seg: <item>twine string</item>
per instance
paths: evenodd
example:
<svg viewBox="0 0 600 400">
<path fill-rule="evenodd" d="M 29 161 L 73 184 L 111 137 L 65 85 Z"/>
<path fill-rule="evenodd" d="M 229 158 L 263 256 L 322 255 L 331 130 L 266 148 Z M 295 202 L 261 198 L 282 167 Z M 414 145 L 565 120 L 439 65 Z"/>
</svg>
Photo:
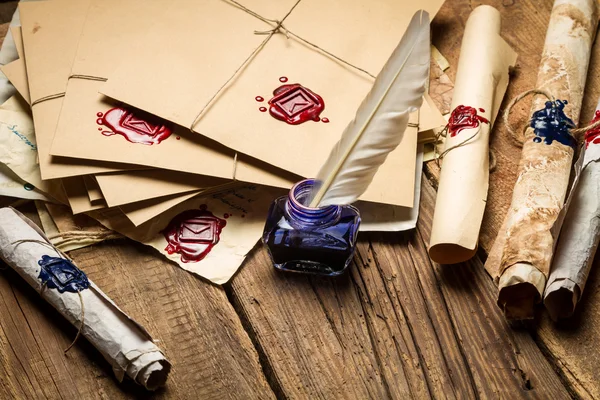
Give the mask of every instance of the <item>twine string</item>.
<svg viewBox="0 0 600 400">
<path fill-rule="evenodd" d="M 442 137 L 446 139 L 449 128 L 448 123 L 442 130 L 435 135 L 434 148 L 434 159 L 436 162 L 437 166 L 441 168 L 440 161 L 445 156 L 451 151 L 455 149 L 463 146 L 476 137 L 480 133 L 481 129 L 479 129 L 476 131 L 469 137 L 463 141 L 449 148 L 438 154 L 437 143 L 439 143 Z M 489 171 L 494 172 L 496 168 L 496 157 L 492 149 L 489 149 Z"/>
<path fill-rule="evenodd" d="M 52 249 L 62 258 L 67 260 L 71 262 L 72 260 L 68 256 L 55 246 L 51 243 L 42 240 L 36 239 L 21 239 L 10 243 L 16 247 L 21 244 L 26 243 L 37 243 L 43 245 Z M 85 318 L 85 309 L 82 295 L 80 289 L 77 292 L 79 298 L 81 310 L 80 325 L 77 332 L 76 336 L 73 341 L 64 351 L 65 354 L 73 347 L 81 335 L 84 326 Z M 43 293 L 46 286 L 46 281 L 41 286 L 39 294 L 43 297 Z"/>
<path fill-rule="evenodd" d="M 45 101 L 63 97 L 66 95 L 66 92 L 60 92 L 62 93 L 58 93 L 42 97 L 36 100 L 31 103 L 31 107 L 33 107 L 35 105 Z"/>
<path fill-rule="evenodd" d="M 505 110 L 503 117 L 504 122 L 509 133 L 515 144 L 519 147 L 523 146 L 525 139 L 524 134 L 530 124 L 525 124 L 520 135 L 510 123 L 509 118 L 513 109 L 516 104 L 528 96 L 533 95 L 542 95 L 552 102 L 556 101 L 555 97 L 552 94 L 545 90 L 539 89 L 532 89 L 523 92 L 512 99 Z M 569 129 L 569 133 L 576 139 L 579 141 L 580 137 L 579 136 L 589 131 L 600 127 L 600 120 L 598 120 L 582 127 Z"/>
<path fill-rule="evenodd" d="M 530 89 L 519 94 L 512 99 L 509 103 L 503 115 L 503 121 L 510 136 L 513 141 L 518 147 L 522 147 L 525 140 L 524 134 L 528 126 L 528 124 L 524 126 L 521 134 L 517 133 L 510 122 L 509 118 L 514 107 L 518 103 L 527 97 L 533 95 L 543 95 L 549 100 L 554 102 L 555 100 L 554 96 L 549 92 L 545 90 L 541 89 Z"/>
<path fill-rule="evenodd" d="M 243 5 L 235 0 L 227 0 L 243 11 L 266 23 L 275 24 L 274 28 L 270 30 L 260 31 L 253 31 L 257 35 L 268 35 L 249 55 L 207 102 L 196 115 L 189 127 L 192 132 L 194 127 L 204 112 L 227 86 L 247 64 L 267 43 L 276 33 L 284 33 L 286 38 L 293 37 L 305 44 L 352 68 L 365 74 L 374 79 L 376 77 L 364 69 L 357 66 L 343 59 L 313 43 L 303 38 L 286 28 L 283 23 L 298 5 L 302 0 L 297 0 L 284 17 L 280 20 L 269 19 L 264 17 Z"/>
<path fill-rule="evenodd" d="M 83 299 L 81 292 L 82 291 L 77 291 L 77 293 L 79 297 L 81 310 L 80 325 L 77 332 L 76 336 L 71 344 L 64 350 L 64 354 L 66 354 L 75 344 L 81 335 L 82 331 L 84 327 L 85 319 L 85 309 Z"/>
<path fill-rule="evenodd" d="M 73 231 L 61 232 L 47 237 L 50 239 L 55 246 L 60 247 L 79 242 L 90 242 L 90 244 L 95 244 L 107 240 L 120 239 L 124 236 L 109 230 L 105 231 L 90 232 L 84 231 Z M 54 240 L 59 238 L 61 240 Z"/>
<path fill-rule="evenodd" d="M 61 92 L 59 93 L 53 94 L 42 97 L 36 100 L 31 103 L 31 107 L 42 102 L 58 98 L 64 97 L 66 94 L 66 92 Z M 85 75 L 73 74 L 68 77 L 68 79 L 74 78 L 77 79 L 82 79 L 96 81 L 106 82 L 107 78 L 98 77 L 89 75 Z"/>
</svg>

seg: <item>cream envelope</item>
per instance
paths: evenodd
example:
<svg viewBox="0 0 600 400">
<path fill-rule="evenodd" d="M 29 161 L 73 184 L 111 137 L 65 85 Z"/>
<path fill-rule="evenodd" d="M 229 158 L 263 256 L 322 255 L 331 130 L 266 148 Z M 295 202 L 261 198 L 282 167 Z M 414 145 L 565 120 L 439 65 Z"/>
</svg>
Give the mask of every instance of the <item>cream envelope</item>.
<svg viewBox="0 0 600 400">
<path fill-rule="evenodd" d="M 68 198 L 69 205 L 71 208 L 73 214 L 79 214 L 81 213 L 99 209 L 107 208 L 107 204 L 103 200 L 92 203 L 89 198 L 87 190 L 82 177 L 78 176 L 61 179 Z"/>
<path fill-rule="evenodd" d="M 10 63 L 0 67 L 0 71 L 2 71 L 7 78 L 12 84 L 18 92 L 29 105 L 31 101 L 30 98 L 29 85 L 27 76 L 25 60 L 22 57 Z"/>
<path fill-rule="evenodd" d="M 158 216 L 167 210 L 195 196 L 206 196 L 211 194 L 223 192 L 228 190 L 232 187 L 240 186 L 240 182 L 232 181 L 228 183 L 211 187 L 207 189 L 198 190 L 182 194 L 172 195 L 124 205 L 119 207 L 129 220 L 136 226 L 141 225 Z"/>
<path fill-rule="evenodd" d="M 25 58 L 23 43 L 22 35 L 21 26 L 10 26 L 10 31 L 12 35 L 19 58 Z"/>
<path fill-rule="evenodd" d="M 104 225 L 132 239 L 150 246 L 159 251 L 163 256 L 176 263 L 182 268 L 219 284 L 227 282 L 239 268 L 250 251 L 256 244 L 261 236 L 269 206 L 275 198 L 285 193 L 284 191 L 254 186 L 242 186 L 217 194 L 195 197 L 170 209 L 146 224 L 135 228 L 119 209 L 98 210 L 88 214 Z M 189 259 L 186 255 L 194 252 L 202 256 Z"/>
<path fill-rule="evenodd" d="M 212 141 L 189 132 L 186 128 L 171 126 L 165 128 L 160 122 L 144 123 L 148 116 L 140 116 L 138 112 L 125 111 L 113 121 L 108 116 L 117 115 L 119 104 L 97 93 L 104 83 L 100 79 L 111 71 L 115 63 L 114 55 L 128 53 L 135 36 L 154 19 L 160 18 L 165 11 L 165 3 L 161 1 L 129 0 L 92 1 L 79 44 L 51 151 L 53 155 L 117 162 L 124 162 L 231 179 L 236 178 L 238 174 L 267 185 L 287 187 L 293 183 L 282 178 L 275 167 L 263 172 L 246 156 L 237 157 L 234 152 Z M 229 49 L 223 53 L 225 61 L 237 53 L 242 58 L 248 49 L 261 41 L 253 37 L 248 40 L 232 40 L 221 43 Z M 257 25 L 254 18 L 244 13 L 241 17 L 228 23 L 240 30 L 246 27 L 268 28 L 268 24 Z M 232 7 L 219 0 L 218 7 L 228 9 Z M 141 141 L 155 144 L 145 146 Z M 170 135 L 166 131 L 173 131 Z"/>
<path fill-rule="evenodd" d="M 157 43 L 188 43 L 183 37 L 193 37 L 203 51 L 195 52 L 183 45 L 166 46 L 161 58 L 151 65 L 142 66 L 139 59 L 126 55 L 100 91 L 105 94 L 184 126 L 193 126 L 193 130 L 239 151 L 303 176 L 314 175 L 368 91 L 376 74 L 399 41 L 415 10 L 422 7 L 434 14 L 443 1 L 411 2 L 384 1 L 349 4 L 331 0 L 300 2 L 284 22 L 290 38 L 280 32 L 271 36 L 257 35 L 250 28 L 245 35 L 270 38 L 262 47 L 252 49 L 235 70 L 221 68 L 210 85 L 202 85 L 205 77 L 203 59 L 219 60 L 220 48 L 213 45 L 211 33 L 221 37 L 231 37 L 226 29 L 194 18 L 199 13 L 188 10 L 177 15 L 166 15 L 135 49 L 145 54 Z M 405 139 L 378 172 L 383 178 L 372 184 L 363 199 L 412 207 L 417 134 L 407 132 Z M 254 100 L 258 95 L 268 101 L 271 93 L 281 85 L 280 78 L 290 84 L 299 83 L 321 96 L 326 104 L 320 122 L 309 121 L 299 125 L 289 125 L 273 118 L 258 109 L 269 105 Z M 317 103 L 307 90 L 294 88 L 289 98 L 281 99 L 279 109 L 292 113 L 309 103 Z M 177 59 L 179 69 L 186 71 L 202 68 L 202 73 L 190 74 L 170 73 L 172 59 Z M 326 54 L 296 37 L 305 35 L 308 31 L 312 32 L 309 41 L 332 54 Z M 313 17 L 322 13 L 331 18 L 316 26 Z M 161 96 L 152 96 L 150 87 L 155 84 L 164 89 Z M 166 30 L 166 25 L 172 28 L 167 36 L 157 34 Z M 249 126 L 253 130 L 247 134 L 239 134 L 247 131 Z M 350 66 L 339 59 L 355 65 Z"/>
<path fill-rule="evenodd" d="M 172 170 L 149 170 L 133 171 L 126 173 L 119 173 L 99 175 L 95 177 L 98 184 L 107 203 L 110 207 L 123 205 L 149 199 L 195 191 L 227 183 L 230 180 L 191 174 L 176 173 Z"/>
<path fill-rule="evenodd" d="M 123 165 L 116 166 L 105 163 L 83 163 L 75 159 L 65 160 L 50 156 L 49 151 L 63 100 L 62 95 L 65 91 L 67 80 L 70 73 L 80 33 L 90 0 L 54 0 L 46 2 L 20 2 L 19 7 L 21 17 L 23 42 L 26 59 L 27 75 L 32 103 L 32 110 L 42 179 L 49 179 L 58 177 L 107 172 L 132 167 Z"/>
<path fill-rule="evenodd" d="M 60 182 L 42 180 L 40 175 L 39 166 L 37 162 L 38 154 L 31 116 L 28 111 L 28 107 L 19 96 L 15 95 L 0 107 L 0 162 L 7 166 L 18 176 L 44 193 L 53 197 L 64 204 L 67 200 Z"/>
<path fill-rule="evenodd" d="M 102 193 L 99 185 L 94 176 L 85 175 L 87 176 L 83 176 L 83 181 L 87 191 L 89 199 L 92 203 L 100 201 L 105 201 L 104 197 Z"/>
<path fill-rule="evenodd" d="M 135 226 L 139 226 L 147 222 L 181 203 L 197 196 L 203 192 L 199 191 L 195 191 L 189 193 L 169 196 L 142 201 L 138 203 L 134 203 L 121 206 L 119 208 L 131 223 Z"/>
</svg>

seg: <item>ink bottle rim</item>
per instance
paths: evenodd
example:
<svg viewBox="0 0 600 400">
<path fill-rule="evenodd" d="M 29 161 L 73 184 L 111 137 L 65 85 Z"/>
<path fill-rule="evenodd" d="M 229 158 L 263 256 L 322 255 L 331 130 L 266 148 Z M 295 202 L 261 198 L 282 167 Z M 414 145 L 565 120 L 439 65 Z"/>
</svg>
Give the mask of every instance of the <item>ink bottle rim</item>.
<svg viewBox="0 0 600 400">
<path fill-rule="evenodd" d="M 291 223 L 296 222 L 306 226 L 322 226 L 336 223 L 339 220 L 342 208 L 340 205 L 330 205 L 323 207 L 319 207 L 315 208 L 306 206 L 302 203 L 309 194 L 312 188 L 317 181 L 314 179 L 309 178 L 296 183 L 290 190 L 285 206 L 286 213 L 289 217 Z"/>
</svg>

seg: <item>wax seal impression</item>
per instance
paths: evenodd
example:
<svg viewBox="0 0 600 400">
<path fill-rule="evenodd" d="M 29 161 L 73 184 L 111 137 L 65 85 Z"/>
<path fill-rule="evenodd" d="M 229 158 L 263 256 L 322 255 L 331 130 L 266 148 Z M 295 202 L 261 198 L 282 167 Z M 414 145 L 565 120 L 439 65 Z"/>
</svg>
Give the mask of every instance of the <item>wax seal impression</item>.
<svg viewBox="0 0 600 400">
<path fill-rule="evenodd" d="M 268 101 L 270 115 L 277 119 L 292 125 L 300 124 L 311 120 L 316 122 L 320 121 L 320 115 L 325 107 L 322 97 L 302 85 L 296 83 L 294 84 L 284 84 L 273 91 L 273 98 Z"/>
<path fill-rule="evenodd" d="M 172 133 L 172 129 L 165 123 L 157 117 L 139 110 L 134 112 L 122 107 L 115 107 L 103 113 L 97 113 L 97 124 L 104 126 L 109 130 L 103 130 L 99 128 L 104 136 L 111 136 L 117 134 L 122 135 L 128 142 L 150 145 L 157 144 L 168 138 Z"/>
<path fill-rule="evenodd" d="M 585 135 L 586 147 L 586 148 L 589 147 L 590 142 L 591 143 L 596 144 L 600 144 L 600 127 L 596 127 L 587 131 Z M 592 124 L 600 120 L 600 110 L 597 110 L 593 119 L 591 122 Z"/>
<path fill-rule="evenodd" d="M 226 224 L 225 220 L 217 217 L 207 210 L 207 206 L 203 205 L 198 209 L 185 211 L 174 217 L 162 233 L 163 233 L 168 244 L 165 250 L 169 254 L 177 253 L 181 255 L 181 262 L 198 262 L 205 258 L 215 245 L 219 242 L 221 233 Z"/>
<path fill-rule="evenodd" d="M 459 105 L 451 113 L 448 124 L 448 130 L 452 138 L 459 134 L 462 130 L 467 129 L 477 128 L 481 123 L 485 123 L 489 124 L 489 120 L 483 117 L 478 115 L 478 109 L 469 106 Z M 481 113 L 485 111 L 484 109 L 480 108 Z"/>
<path fill-rule="evenodd" d="M 547 101 L 544 108 L 533 113 L 530 124 L 530 127 L 534 128 L 534 132 L 536 136 L 532 140 L 537 143 L 543 143 L 549 145 L 555 140 L 561 144 L 575 148 L 577 144 L 576 139 L 570 134 L 569 129 L 575 128 L 575 124 L 564 112 L 564 108 L 568 101 L 554 100 L 556 101 Z"/>
<path fill-rule="evenodd" d="M 41 260 L 37 262 L 41 268 L 38 278 L 50 289 L 56 289 L 61 293 L 68 292 L 75 293 L 83 290 L 89 288 L 89 281 L 85 273 L 79 269 L 70 261 L 66 259 L 58 257 L 52 257 L 47 255 L 43 255 Z"/>
</svg>

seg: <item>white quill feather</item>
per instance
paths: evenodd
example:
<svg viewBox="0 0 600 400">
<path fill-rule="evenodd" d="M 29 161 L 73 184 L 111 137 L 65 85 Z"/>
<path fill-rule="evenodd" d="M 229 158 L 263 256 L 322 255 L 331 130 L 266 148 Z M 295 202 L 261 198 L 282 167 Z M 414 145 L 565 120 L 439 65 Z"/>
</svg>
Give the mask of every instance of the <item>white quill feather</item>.
<svg viewBox="0 0 600 400">
<path fill-rule="evenodd" d="M 430 24 L 428 12 L 418 11 L 413 17 L 399 44 L 377 77 L 371 90 L 361 104 L 354 119 L 346 128 L 340 140 L 334 147 L 327 160 L 317 175 L 317 180 L 322 183 L 312 198 L 309 206 L 314 207 L 335 204 L 348 204 L 357 200 L 367 189 L 379 167 L 385 160 L 388 154 L 396 148 L 401 141 L 409 120 L 409 114 L 418 109 L 421 105 L 429 72 L 430 54 Z"/>
</svg>

